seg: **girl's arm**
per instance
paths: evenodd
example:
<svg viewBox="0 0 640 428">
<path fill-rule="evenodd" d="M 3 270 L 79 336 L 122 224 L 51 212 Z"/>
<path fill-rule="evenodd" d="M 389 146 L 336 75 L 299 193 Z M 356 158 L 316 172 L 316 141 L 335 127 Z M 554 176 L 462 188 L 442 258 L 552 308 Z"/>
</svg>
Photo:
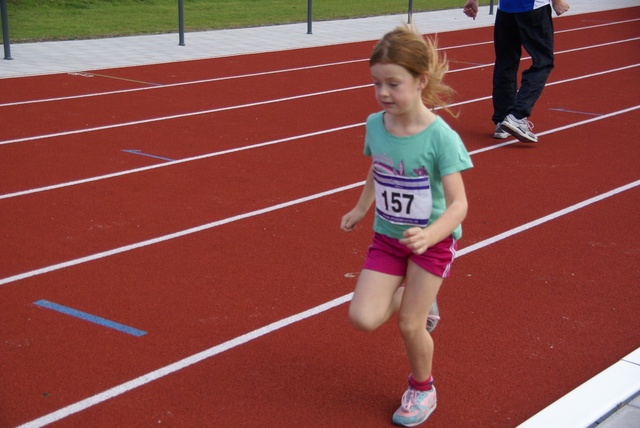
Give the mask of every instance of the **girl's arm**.
<svg viewBox="0 0 640 428">
<path fill-rule="evenodd" d="M 466 216 L 468 207 L 464 185 L 461 173 L 457 172 L 442 177 L 442 181 L 447 207 L 443 213 L 435 222 L 423 229 L 418 227 L 414 227 L 407 230 L 403 233 L 404 239 L 399 241 L 418 254 L 422 254 L 430 247 L 440 242 L 452 234 L 455 228 L 460 225 Z"/>
<path fill-rule="evenodd" d="M 368 173 L 363 190 L 355 207 L 348 213 L 344 215 L 341 221 L 341 231 L 350 232 L 354 230 L 357 223 L 360 222 L 375 200 L 375 190 L 373 180 L 373 164 Z"/>
</svg>

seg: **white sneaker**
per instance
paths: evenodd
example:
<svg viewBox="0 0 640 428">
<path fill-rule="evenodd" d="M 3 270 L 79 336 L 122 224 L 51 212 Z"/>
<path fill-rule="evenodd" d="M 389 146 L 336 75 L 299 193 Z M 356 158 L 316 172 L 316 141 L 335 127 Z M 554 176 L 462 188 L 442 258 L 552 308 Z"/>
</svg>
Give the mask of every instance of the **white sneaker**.
<svg viewBox="0 0 640 428">
<path fill-rule="evenodd" d="M 533 128 L 533 124 L 525 118 L 521 119 L 517 119 L 510 113 L 499 125 L 502 129 L 510 134 L 521 142 L 534 143 L 538 141 L 537 136 L 531 131 Z"/>
<path fill-rule="evenodd" d="M 495 133 L 494 131 L 493 138 L 498 139 L 505 139 L 509 137 L 510 135 L 509 133 L 503 130 L 500 123 L 499 122 L 496 126 Z"/>
</svg>

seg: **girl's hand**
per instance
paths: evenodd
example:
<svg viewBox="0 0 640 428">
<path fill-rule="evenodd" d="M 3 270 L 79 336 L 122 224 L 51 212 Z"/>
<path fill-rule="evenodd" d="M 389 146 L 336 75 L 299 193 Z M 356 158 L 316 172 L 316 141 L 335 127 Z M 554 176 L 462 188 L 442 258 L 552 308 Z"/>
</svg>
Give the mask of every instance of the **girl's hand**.
<svg viewBox="0 0 640 428">
<path fill-rule="evenodd" d="M 357 223 L 359 223 L 373 203 L 375 199 L 375 191 L 373 179 L 373 163 L 370 168 L 361 194 L 357 204 L 351 211 L 342 217 L 340 229 L 346 232 L 350 232 L 354 230 Z"/>
<path fill-rule="evenodd" d="M 429 241 L 431 241 L 430 232 L 427 230 L 428 228 L 423 229 L 418 227 L 414 227 L 409 229 L 408 229 L 403 233 L 404 239 L 401 239 L 399 242 L 411 249 L 415 254 L 419 255 L 424 253 L 429 247 L 434 244 Z"/>
<path fill-rule="evenodd" d="M 364 216 L 363 212 L 356 208 L 353 209 L 353 210 L 346 214 L 342 217 L 341 224 L 340 228 L 345 232 L 350 232 L 354 230 L 357 223 L 359 223 Z"/>
</svg>

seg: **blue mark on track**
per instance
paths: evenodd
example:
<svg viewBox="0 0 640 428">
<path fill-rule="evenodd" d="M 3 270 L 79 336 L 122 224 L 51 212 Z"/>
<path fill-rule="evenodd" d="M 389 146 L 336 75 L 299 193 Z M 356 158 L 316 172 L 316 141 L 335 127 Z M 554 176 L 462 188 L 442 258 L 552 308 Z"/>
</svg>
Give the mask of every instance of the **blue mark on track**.
<svg viewBox="0 0 640 428">
<path fill-rule="evenodd" d="M 139 337 L 148 333 L 131 327 L 130 327 L 99 317 L 89 314 L 44 300 L 40 300 L 34 303 L 34 304 L 42 307 L 54 310 L 58 312 L 73 316 L 87 321 L 114 329 L 131 335 Z"/>
<path fill-rule="evenodd" d="M 124 152 L 141 155 L 168 161 L 175 161 L 172 159 L 170 159 L 162 157 L 149 154 L 143 153 L 142 154 L 140 150 L 121 150 Z"/>
</svg>

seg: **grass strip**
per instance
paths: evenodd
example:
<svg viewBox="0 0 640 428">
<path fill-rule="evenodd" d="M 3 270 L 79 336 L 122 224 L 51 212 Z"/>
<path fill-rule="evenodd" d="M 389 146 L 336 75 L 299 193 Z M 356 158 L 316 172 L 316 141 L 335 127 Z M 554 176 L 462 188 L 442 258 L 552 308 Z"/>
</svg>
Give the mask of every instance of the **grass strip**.
<svg viewBox="0 0 640 428">
<path fill-rule="evenodd" d="M 178 31 L 178 0 L 8 0 L 7 8 L 11 43 L 53 40 L 70 40 L 146 34 L 171 33 Z M 306 22 L 308 1 L 303 0 L 184 0 L 184 24 L 186 32 Z M 313 4 L 313 21 L 408 13 L 408 0 L 316 0 Z M 414 0 L 413 12 L 459 8 L 461 14 L 465 0 Z M 489 4 L 489 0 L 484 0 L 480 4 Z"/>
</svg>

